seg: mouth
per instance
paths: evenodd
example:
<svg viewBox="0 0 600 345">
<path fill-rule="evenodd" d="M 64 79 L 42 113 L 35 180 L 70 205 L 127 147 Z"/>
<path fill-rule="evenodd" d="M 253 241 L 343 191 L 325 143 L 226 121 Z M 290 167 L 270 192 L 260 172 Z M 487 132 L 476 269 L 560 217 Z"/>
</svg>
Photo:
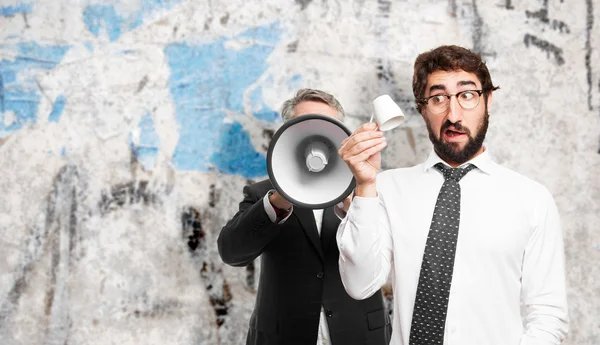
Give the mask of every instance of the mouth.
<svg viewBox="0 0 600 345">
<path fill-rule="evenodd" d="M 467 133 L 465 131 L 461 131 L 454 129 L 447 129 L 443 131 L 443 135 L 445 140 L 451 142 L 455 142 L 460 141 L 467 137 Z"/>
</svg>

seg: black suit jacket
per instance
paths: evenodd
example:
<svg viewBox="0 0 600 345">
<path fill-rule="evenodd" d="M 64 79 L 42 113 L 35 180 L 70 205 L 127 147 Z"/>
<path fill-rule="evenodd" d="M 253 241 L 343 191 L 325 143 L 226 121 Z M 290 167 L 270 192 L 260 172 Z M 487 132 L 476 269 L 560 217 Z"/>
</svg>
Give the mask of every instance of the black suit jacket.
<svg viewBox="0 0 600 345">
<path fill-rule="evenodd" d="M 325 209 L 320 238 L 312 210 L 295 206 L 292 215 L 282 224 L 273 224 L 265 212 L 262 199 L 272 187 L 269 180 L 244 187 L 244 199 L 240 204 L 238 212 L 221 230 L 218 240 L 219 254 L 224 262 L 233 266 L 245 266 L 261 255 L 261 269 L 255 309 L 251 317 L 247 345 L 289 345 L 293 344 L 316 345 L 321 305 L 325 309 L 332 345 L 373 344 L 388 345 L 391 331 L 389 317 L 384 307 L 381 290 L 366 300 L 354 300 L 345 291 L 341 281 L 338 264 L 339 253 L 335 236 L 340 221 L 335 215 L 332 207 Z"/>
</svg>

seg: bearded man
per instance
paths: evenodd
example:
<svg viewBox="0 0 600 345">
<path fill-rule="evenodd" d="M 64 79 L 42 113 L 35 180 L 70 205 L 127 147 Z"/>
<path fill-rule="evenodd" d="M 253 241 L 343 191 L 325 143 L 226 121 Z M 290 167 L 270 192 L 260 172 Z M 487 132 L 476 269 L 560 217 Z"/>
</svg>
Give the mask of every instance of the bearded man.
<svg viewBox="0 0 600 345">
<path fill-rule="evenodd" d="M 357 183 L 353 199 L 336 235 L 340 255 L 339 264 L 342 281 L 349 295 L 357 299 L 367 298 L 381 287 L 391 274 L 394 299 L 392 345 L 518 345 L 541 345 L 560 344 L 567 333 L 568 323 L 565 283 L 563 238 L 559 216 L 552 196 L 544 186 L 495 163 L 483 143 L 487 129 L 494 88 L 488 69 L 480 56 L 465 48 L 454 46 L 443 46 L 418 56 L 414 65 L 413 90 L 418 110 L 426 123 L 433 149 L 425 162 L 414 167 L 388 170 L 380 174 L 381 151 L 386 145 L 385 138 L 374 123 L 365 124 L 344 141 L 338 153 L 351 169 Z M 521 317 L 521 304 L 525 307 L 525 318 Z"/>
</svg>

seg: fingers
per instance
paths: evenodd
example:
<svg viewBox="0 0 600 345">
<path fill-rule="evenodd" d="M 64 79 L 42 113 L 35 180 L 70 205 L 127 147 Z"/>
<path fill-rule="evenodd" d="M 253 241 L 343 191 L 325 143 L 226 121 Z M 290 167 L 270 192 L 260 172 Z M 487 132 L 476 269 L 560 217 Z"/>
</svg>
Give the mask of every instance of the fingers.
<svg viewBox="0 0 600 345">
<path fill-rule="evenodd" d="M 355 140 L 351 140 L 347 142 L 342 146 L 338 152 L 341 158 L 347 161 L 353 157 L 363 157 L 362 153 L 366 154 L 371 153 L 364 160 L 368 159 L 369 156 L 378 152 L 382 150 L 386 145 L 386 138 L 382 136 L 378 136 L 368 135 L 373 132 L 369 133 L 363 133 L 357 134 Z M 360 135 L 364 134 L 364 136 Z"/>
<path fill-rule="evenodd" d="M 351 143 L 351 144 L 371 138 L 380 137 L 384 136 L 382 132 L 378 130 L 377 124 L 373 123 L 365 123 L 360 127 L 350 136 L 342 141 L 341 145 L 342 147 L 346 144 Z"/>
<path fill-rule="evenodd" d="M 354 156 L 375 146 L 386 142 L 386 137 L 375 137 L 377 138 L 372 138 L 359 141 L 354 144 L 350 143 L 346 145 L 346 150 L 344 151 L 346 155 Z"/>
<path fill-rule="evenodd" d="M 358 163 L 367 161 L 370 157 L 380 152 L 387 146 L 387 142 L 383 141 L 378 143 L 363 150 L 353 155 L 347 155 L 341 158 L 349 164 L 354 165 Z"/>
</svg>

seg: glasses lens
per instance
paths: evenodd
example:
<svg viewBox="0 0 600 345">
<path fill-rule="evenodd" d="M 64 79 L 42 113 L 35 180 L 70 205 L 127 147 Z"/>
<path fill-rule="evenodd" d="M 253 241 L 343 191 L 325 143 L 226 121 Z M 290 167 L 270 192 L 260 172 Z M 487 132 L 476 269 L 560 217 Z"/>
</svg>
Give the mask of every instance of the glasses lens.
<svg viewBox="0 0 600 345">
<path fill-rule="evenodd" d="M 478 92 L 472 91 L 464 91 L 462 92 L 457 94 L 458 101 L 461 106 L 465 109 L 470 109 L 474 108 L 478 105 L 480 100 L 480 96 Z"/>
<path fill-rule="evenodd" d="M 448 97 L 447 97 L 443 95 L 436 95 L 438 96 L 433 96 L 428 100 L 427 105 L 428 108 L 431 113 L 437 114 L 445 111 L 448 107 L 449 102 Z"/>
</svg>

